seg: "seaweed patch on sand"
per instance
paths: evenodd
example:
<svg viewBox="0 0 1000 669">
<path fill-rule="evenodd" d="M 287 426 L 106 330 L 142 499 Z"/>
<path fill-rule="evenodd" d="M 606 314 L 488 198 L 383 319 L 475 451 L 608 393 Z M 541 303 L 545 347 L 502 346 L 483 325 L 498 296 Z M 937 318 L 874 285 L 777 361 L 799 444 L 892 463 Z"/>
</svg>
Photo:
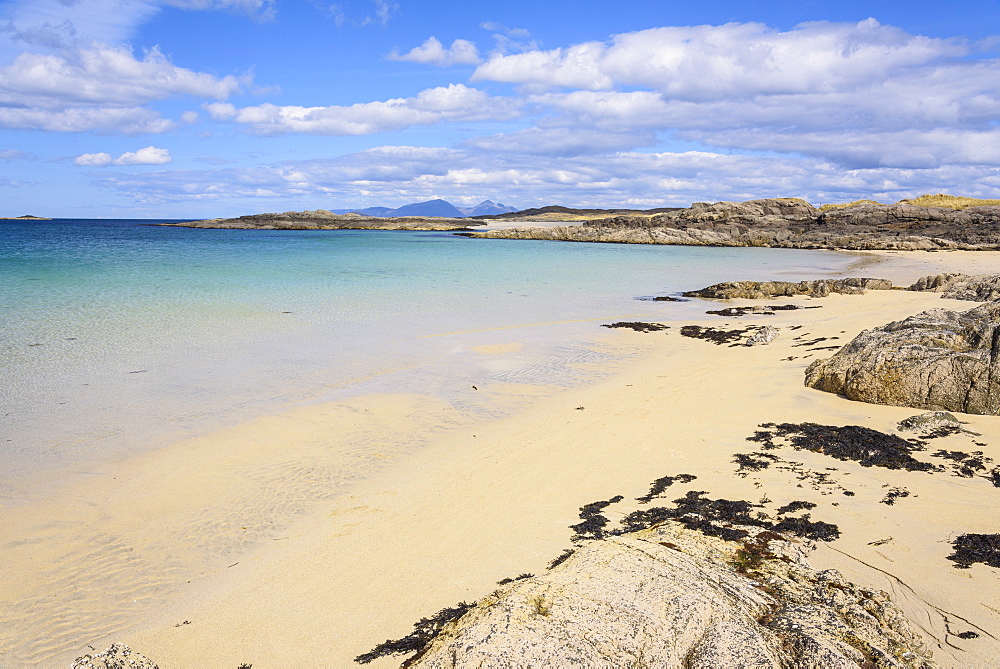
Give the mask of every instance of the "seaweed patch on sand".
<svg viewBox="0 0 1000 669">
<path fill-rule="evenodd" d="M 911 453 L 925 450 L 925 445 L 921 440 L 913 439 L 909 440 L 858 425 L 834 426 L 807 422 L 799 424 L 783 423 L 766 423 L 759 425 L 762 429 L 746 439 L 760 444 L 764 450 L 779 449 L 782 441 L 794 449 L 821 453 L 842 461 L 854 461 L 865 467 L 877 467 L 915 471 L 942 471 L 942 467 L 915 459 Z"/>
<path fill-rule="evenodd" d="M 660 323 L 644 322 L 617 322 L 609 324 L 602 324 L 602 327 L 617 329 L 624 328 L 633 330 L 637 332 L 654 332 L 669 329 L 669 326 Z"/>
<path fill-rule="evenodd" d="M 660 496 L 665 490 L 676 482 L 684 483 L 688 483 L 696 479 L 696 476 L 688 474 L 681 474 L 674 476 L 665 476 L 655 480 L 651 483 L 649 492 L 645 495 L 635 499 L 641 504 L 647 504 L 655 498 Z"/>
<path fill-rule="evenodd" d="M 946 558 L 956 563 L 955 568 L 968 569 L 973 563 L 982 563 L 991 567 L 1000 568 L 1000 534 L 963 534 L 955 539 L 952 543 L 955 552 Z"/>
<path fill-rule="evenodd" d="M 731 348 L 741 345 L 741 340 L 747 335 L 761 328 L 763 326 L 751 325 L 743 328 L 727 330 L 711 327 L 704 327 L 696 325 L 687 325 L 681 327 L 680 334 L 686 337 L 708 341 L 717 345 L 729 344 Z"/>
</svg>

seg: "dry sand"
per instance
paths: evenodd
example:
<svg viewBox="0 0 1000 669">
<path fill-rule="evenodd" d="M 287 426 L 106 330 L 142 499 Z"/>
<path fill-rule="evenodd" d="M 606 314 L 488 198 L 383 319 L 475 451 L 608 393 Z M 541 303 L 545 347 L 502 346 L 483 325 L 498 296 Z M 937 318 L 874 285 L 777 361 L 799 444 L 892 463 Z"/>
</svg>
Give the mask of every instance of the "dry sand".
<svg viewBox="0 0 1000 669">
<path fill-rule="evenodd" d="M 844 536 L 811 554 L 816 568 L 835 567 L 857 583 L 889 591 L 936 646 L 936 657 L 944 666 L 989 666 L 1000 656 L 1000 570 L 978 564 L 961 571 L 948 561 L 951 538 L 966 532 L 1000 532 L 1000 491 L 982 479 L 871 468 L 787 449 L 776 453 L 810 471 L 831 474 L 853 497 L 775 467 L 743 478 L 736 476 L 733 453 L 758 450 L 745 440 L 764 422 L 859 424 L 887 432 L 916 410 L 858 403 L 803 387 L 803 370 L 812 360 L 832 353 L 822 347 L 848 342 L 858 331 L 932 307 L 970 308 L 975 305 L 918 293 L 879 291 L 865 295 L 789 300 L 820 308 L 738 318 L 703 317 L 707 325 L 766 323 L 781 328 L 780 338 L 768 346 L 731 348 L 679 336 L 677 325 L 663 332 L 608 331 L 607 347 L 637 353 L 613 374 L 590 386 L 558 392 L 543 387 L 479 388 L 523 408 L 501 419 L 474 423 L 443 401 L 421 396 L 369 396 L 334 405 L 301 406 L 79 475 L 27 503 L 0 508 L 5 540 L 0 604 L 0 666 L 57 666 L 90 649 L 121 640 L 167 667 L 229 667 L 352 666 L 352 659 L 385 639 L 404 636 L 415 621 L 461 600 L 472 601 L 488 593 L 498 579 L 540 570 L 567 547 L 580 505 L 620 494 L 634 500 L 659 476 L 687 473 L 699 478 L 676 491 L 704 490 L 714 497 L 761 500 L 769 511 L 794 499 L 815 502 L 812 518 L 838 524 Z M 931 272 L 1000 270 L 1000 253 L 894 254 L 864 273 L 905 283 Z M 987 456 L 1000 461 L 1000 417 L 961 416 Z M 477 353 L 501 357 L 518 351 L 516 336 L 508 329 Z M 957 435 L 937 440 L 931 447 L 974 451 L 973 436 Z M 893 486 L 911 492 L 891 506 L 879 502 Z M 954 636 L 976 630 L 976 640 Z M 386 659 L 371 666 L 398 666 Z"/>
</svg>

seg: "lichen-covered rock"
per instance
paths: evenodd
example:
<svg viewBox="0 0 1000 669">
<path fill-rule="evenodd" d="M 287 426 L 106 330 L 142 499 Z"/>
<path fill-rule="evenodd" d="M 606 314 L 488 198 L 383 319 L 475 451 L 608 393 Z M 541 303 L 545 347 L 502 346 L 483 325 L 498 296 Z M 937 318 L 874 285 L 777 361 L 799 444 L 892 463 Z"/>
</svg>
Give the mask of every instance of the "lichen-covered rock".
<svg viewBox="0 0 1000 669">
<path fill-rule="evenodd" d="M 632 666 L 667 667 L 846 667 L 859 666 L 912 667 L 933 665 L 922 639 L 885 594 L 855 587 L 834 571 L 816 572 L 809 567 L 801 547 L 772 532 L 748 527 L 751 536 L 742 542 L 725 541 L 669 522 L 651 529 L 586 543 L 561 564 L 540 576 L 513 581 L 486 597 L 457 620 L 446 625 L 422 655 L 409 661 L 407 666 L 425 667 Z"/>
<path fill-rule="evenodd" d="M 961 422 L 952 414 L 945 411 L 930 411 L 904 419 L 897 424 L 898 431 L 927 432 L 943 428 L 947 430 L 961 429 Z"/>
<path fill-rule="evenodd" d="M 806 369 L 806 386 L 841 394 L 852 400 L 925 409 L 996 415 L 1000 410 L 1000 302 L 991 302 L 964 312 L 934 309 L 876 328 L 864 331 L 830 358 L 816 361 Z"/>
<path fill-rule="evenodd" d="M 777 338 L 779 331 L 778 329 L 772 326 L 765 326 L 750 336 L 744 345 L 749 346 L 766 345 L 773 341 Z"/>
<path fill-rule="evenodd" d="M 796 282 L 778 281 L 736 281 L 719 283 L 699 290 L 685 292 L 683 296 L 716 299 L 756 299 L 797 296 L 825 297 L 832 293 L 853 294 L 862 294 L 867 290 L 892 290 L 892 282 L 885 279 L 863 278 L 845 278 L 843 279 L 826 279 Z"/>
<path fill-rule="evenodd" d="M 158 665 L 139 653 L 133 652 L 126 644 L 114 643 L 105 651 L 92 656 L 88 654 L 78 658 L 71 664 L 71 669 L 158 669 Z"/>
</svg>

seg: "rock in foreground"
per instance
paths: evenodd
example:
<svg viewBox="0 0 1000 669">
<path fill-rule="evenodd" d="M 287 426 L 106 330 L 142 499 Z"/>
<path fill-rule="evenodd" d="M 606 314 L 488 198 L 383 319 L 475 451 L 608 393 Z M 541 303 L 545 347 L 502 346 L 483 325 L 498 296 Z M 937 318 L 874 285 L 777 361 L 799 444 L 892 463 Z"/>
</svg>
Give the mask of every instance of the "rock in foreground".
<svg viewBox="0 0 1000 669">
<path fill-rule="evenodd" d="M 932 666 L 922 639 L 884 593 L 857 588 L 833 570 L 820 572 L 810 569 L 800 546 L 771 531 L 749 528 L 752 537 L 743 542 L 732 542 L 667 523 L 654 528 L 586 544 L 558 566 L 540 576 L 515 581 L 498 589 L 444 628 L 422 655 L 407 662 L 406 666 L 433 667 L 614 666 L 709 667 L 868 666 L 898 667 Z"/>
<path fill-rule="evenodd" d="M 127 645 L 116 643 L 110 646 L 106 651 L 93 655 L 85 655 L 76 659 L 71 665 L 71 669 L 158 669 L 158 665 L 144 656 L 131 650 Z"/>
<path fill-rule="evenodd" d="M 1000 412 L 1000 302 L 991 302 L 964 312 L 934 309 L 863 332 L 831 358 L 814 362 L 806 370 L 806 385 L 820 390 L 842 394 L 851 400 L 924 409 L 995 415 Z"/>
</svg>

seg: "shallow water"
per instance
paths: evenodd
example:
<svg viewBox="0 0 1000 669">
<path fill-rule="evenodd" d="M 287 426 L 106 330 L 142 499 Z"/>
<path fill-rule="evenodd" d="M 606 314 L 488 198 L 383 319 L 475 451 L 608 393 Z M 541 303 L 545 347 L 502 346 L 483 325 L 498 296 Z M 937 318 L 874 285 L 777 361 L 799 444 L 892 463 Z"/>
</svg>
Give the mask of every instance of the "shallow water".
<svg viewBox="0 0 1000 669">
<path fill-rule="evenodd" d="M 603 360 L 591 344 L 604 333 L 597 325 L 613 318 L 681 320 L 703 313 L 703 304 L 639 301 L 637 297 L 681 291 L 733 279 L 797 279 L 844 273 L 854 257 L 826 252 L 752 248 L 709 248 L 469 239 L 445 233 L 377 231 L 276 231 L 206 230 L 150 226 L 153 221 L 59 220 L 36 222 L 0 221 L 0 444 L 6 481 L 0 484 L 0 497 L 19 494 L 14 482 L 33 475 L 122 457 L 229 422 L 236 422 L 295 403 L 369 392 L 424 392 L 456 402 L 470 384 L 524 383 L 563 386 L 581 383 L 596 372 L 584 363 Z M 515 354 L 494 356 L 478 354 L 474 346 L 521 342 Z M 489 414 L 491 407 L 481 402 L 464 408 Z"/>
</svg>

